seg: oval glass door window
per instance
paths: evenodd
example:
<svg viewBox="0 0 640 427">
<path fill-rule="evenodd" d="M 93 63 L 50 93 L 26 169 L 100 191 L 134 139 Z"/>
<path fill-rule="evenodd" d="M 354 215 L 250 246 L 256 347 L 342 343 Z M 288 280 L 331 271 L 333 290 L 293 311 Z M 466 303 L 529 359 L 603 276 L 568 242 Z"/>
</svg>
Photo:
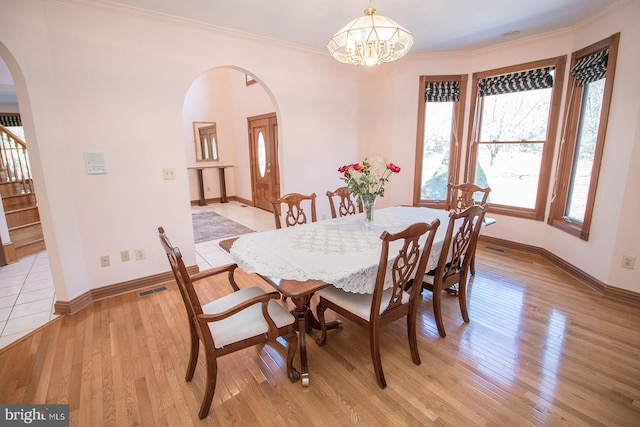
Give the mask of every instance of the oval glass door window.
<svg viewBox="0 0 640 427">
<path fill-rule="evenodd" d="M 264 178 L 266 170 L 266 150 L 264 136 L 262 132 L 259 132 L 258 138 L 257 151 L 258 169 L 259 167 L 260 178 Z"/>
</svg>

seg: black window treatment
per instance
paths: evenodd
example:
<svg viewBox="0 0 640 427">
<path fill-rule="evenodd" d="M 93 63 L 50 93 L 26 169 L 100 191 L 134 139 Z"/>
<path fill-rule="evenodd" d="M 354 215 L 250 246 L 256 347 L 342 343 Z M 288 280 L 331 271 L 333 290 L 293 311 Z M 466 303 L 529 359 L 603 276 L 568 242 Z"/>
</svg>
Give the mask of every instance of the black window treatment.
<svg viewBox="0 0 640 427">
<path fill-rule="evenodd" d="M 606 48 L 602 50 L 586 57 L 581 58 L 571 69 L 571 72 L 576 80 L 577 86 L 581 86 L 604 78 L 606 74 L 609 49 Z"/>
<path fill-rule="evenodd" d="M 497 95 L 539 89 L 544 89 L 553 87 L 553 77 L 552 72 L 556 67 L 545 67 L 531 70 L 483 78 L 478 81 L 478 96 L 484 96 Z"/>
<path fill-rule="evenodd" d="M 459 100 L 460 90 L 460 81 L 436 81 L 434 82 L 426 82 L 425 95 L 425 102 L 456 102 Z"/>
<path fill-rule="evenodd" d="M 6 127 L 17 127 L 22 126 L 21 118 L 19 114 L 0 114 L 0 124 Z"/>
</svg>

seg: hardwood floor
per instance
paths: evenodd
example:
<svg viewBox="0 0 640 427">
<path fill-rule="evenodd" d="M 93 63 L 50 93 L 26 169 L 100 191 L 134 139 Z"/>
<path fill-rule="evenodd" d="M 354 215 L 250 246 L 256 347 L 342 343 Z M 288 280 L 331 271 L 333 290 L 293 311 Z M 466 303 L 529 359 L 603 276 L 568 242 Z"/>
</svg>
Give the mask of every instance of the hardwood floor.
<svg viewBox="0 0 640 427">
<path fill-rule="evenodd" d="M 71 426 L 180 425 L 341 425 L 392 426 L 408 425 L 501 426 L 549 425 L 640 426 L 640 307 L 604 299 L 536 256 L 478 248 L 475 275 L 469 287 L 470 324 L 463 324 L 456 297 L 443 296 L 443 307 L 447 338 L 440 339 L 432 316 L 431 295 L 425 291 L 419 321 L 420 367 L 412 363 L 406 338 L 406 324 L 400 321 L 383 329 L 381 339 L 382 361 L 388 386 L 384 391 L 377 386 L 370 358 L 367 331 L 350 322 L 329 333 L 327 345 L 319 348 L 313 341 L 319 331 L 312 331 L 308 349 L 311 380 L 308 389 L 287 380 L 284 343 L 255 347 L 220 359 L 217 389 L 208 419 L 198 420 L 197 413 L 204 388 L 204 358 L 202 353 L 193 382 L 184 382 L 188 353 L 188 332 L 184 309 L 176 285 L 171 283 L 168 290 L 140 298 L 133 292 L 97 302 L 73 316 L 62 316 L 23 341 L 0 351 L 0 403 L 69 403 Z M 200 282 L 199 288 L 210 299 L 230 289 L 218 278 Z M 241 275 L 240 286 L 259 282 L 255 276 Z"/>
</svg>

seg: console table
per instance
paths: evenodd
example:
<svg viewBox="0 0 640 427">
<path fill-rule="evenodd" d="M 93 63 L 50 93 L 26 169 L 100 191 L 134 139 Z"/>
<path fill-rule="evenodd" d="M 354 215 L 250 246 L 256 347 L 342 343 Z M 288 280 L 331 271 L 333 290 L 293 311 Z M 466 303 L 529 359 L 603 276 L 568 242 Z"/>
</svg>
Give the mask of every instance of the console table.
<svg viewBox="0 0 640 427">
<path fill-rule="evenodd" d="M 220 165 L 216 166 L 212 166 L 190 167 L 186 169 L 196 170 L 197 174 L 199 190 L 199 206 L 206 206 L 205 197 L 203 177 L 203 169 L 218 169 L 219 175 L 219 181 L 221 196 L 221 203 L 228 203 L 226 189 L 225 175 L 224 171 L 226 167 L 227 168 L 234 167 L 231 165 Z"/>
</svg>

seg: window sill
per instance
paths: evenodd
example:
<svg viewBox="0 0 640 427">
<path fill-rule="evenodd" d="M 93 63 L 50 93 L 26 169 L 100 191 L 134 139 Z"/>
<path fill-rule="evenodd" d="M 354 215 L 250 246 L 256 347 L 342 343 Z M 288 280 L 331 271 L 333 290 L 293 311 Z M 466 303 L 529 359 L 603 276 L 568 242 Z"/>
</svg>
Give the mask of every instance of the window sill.
<svg viewBox="0 0 640 427">
<path fill-rule="evenodd" d="M 562 219 L 553 219 L 550 221 L 550 225 L 573 236 L 577 237 L 583 240 L 588 241 L 589 236 L 589 232 L 582 232 L 583 224 L 579 222 L 570 222 L 566 220 Z"/>
</svg>

